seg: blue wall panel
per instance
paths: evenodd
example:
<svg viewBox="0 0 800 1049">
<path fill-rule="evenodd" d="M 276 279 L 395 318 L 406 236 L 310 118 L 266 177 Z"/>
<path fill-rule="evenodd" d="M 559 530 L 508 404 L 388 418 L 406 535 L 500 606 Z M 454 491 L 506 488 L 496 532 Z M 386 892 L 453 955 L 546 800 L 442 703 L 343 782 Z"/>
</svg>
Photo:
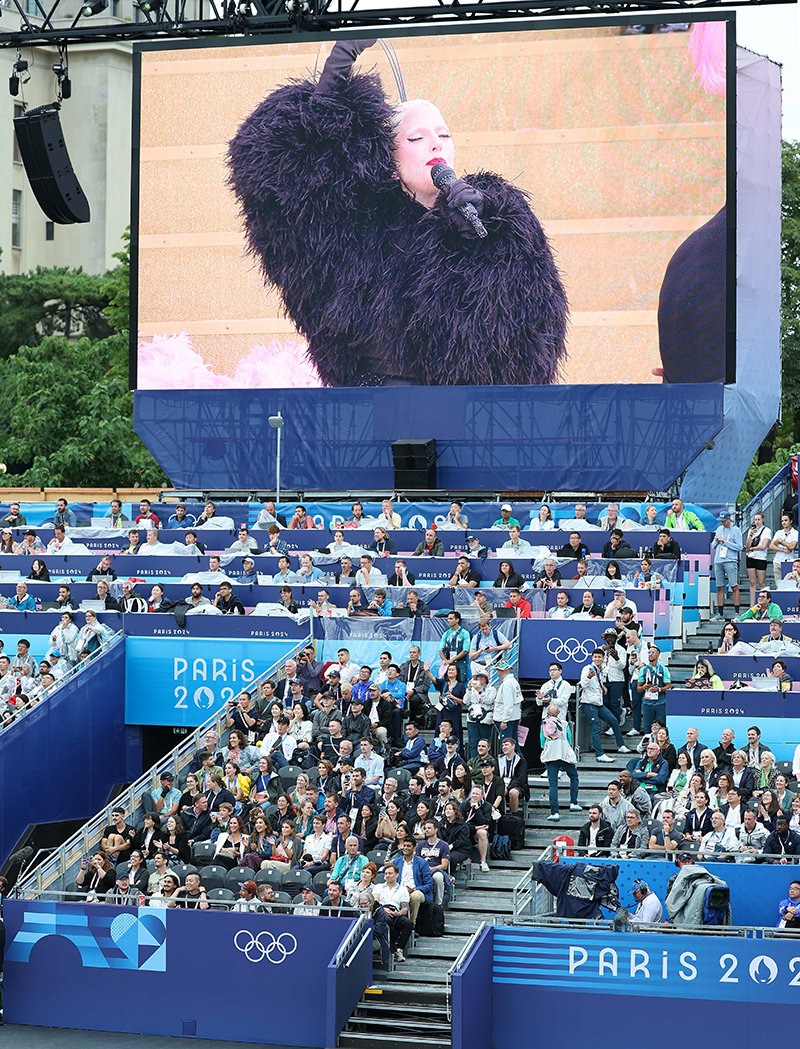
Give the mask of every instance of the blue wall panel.
<svg viewBox="0 0 800 1049">
<path fill-rule="evenodd" d="M 125 646 L 123 642 L 94 662 L 77 677 L 0 734 L 0 866 L 6 859 L 29 824 L 91 817 L 105 804 L 110 789 L 115 783 L 138 776 L 142 768 L 126 768 L 126 757 L 129 753 L 127 731 L 124 724 L 124 680 Z"/>
<path fill-rule="evenodd" d="M 286 421 L 282 434 L 282 482 L 285 487 L 306 490 L 393 488 L 392 440 L 437 438 L 437 487 L 480 490 L 512 489 L 577 490 L 660 490 L 668 487 L 716 434 L 722 425 L 723 388 L 721 384 L 617 385 L 613 386 L 484 387 L 346 388 L 340 389 L 136 391 L 134 403 L 134 427 L 177 488 L 265 489 L 275 486 L 276 431 L 269 428 L 267 418 L 280 409 Z"/>
</svg>

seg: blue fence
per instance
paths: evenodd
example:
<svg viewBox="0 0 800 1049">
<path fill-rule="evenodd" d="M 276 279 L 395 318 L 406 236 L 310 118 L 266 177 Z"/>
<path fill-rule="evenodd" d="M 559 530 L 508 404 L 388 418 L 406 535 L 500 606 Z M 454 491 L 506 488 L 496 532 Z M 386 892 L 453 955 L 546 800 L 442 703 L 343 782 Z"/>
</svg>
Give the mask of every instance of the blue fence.
<svg viewBox="0 0 800 1049">
<path fill-rule="evenodd" d="M 268 1042 L 275 1046 L 325 1047 L 333 1044 L 342 1024 L 328 1018 L 337 1015 L 331 992 L 360 996 L 370 977 L 368 969 L 350 966 L 348 988 L 327 982 L 327 968 L 354 922 L 350 919 L 52 903 L 10 899 L 6 901 L 5 1018 L 7 1023 L 219 1040 L 225 1042 Z M 198 971 L 203 959 L 213 961 L 213 972 Z M 297 1003 L 300 992 L 306 1007 Z"/>
<path fill-rule="evenodd" d="M 0 734 L 0 866 L 5 861 L 28 826 L 37 823 L 90 817 L 105 803 L 111 786 L 126 778 L 135 779 L 142 769 L 138 735 L 124 725 L 124 678 L 125 646 L 124 639 L 92 662 L 73 679 Z"/>
</svg>

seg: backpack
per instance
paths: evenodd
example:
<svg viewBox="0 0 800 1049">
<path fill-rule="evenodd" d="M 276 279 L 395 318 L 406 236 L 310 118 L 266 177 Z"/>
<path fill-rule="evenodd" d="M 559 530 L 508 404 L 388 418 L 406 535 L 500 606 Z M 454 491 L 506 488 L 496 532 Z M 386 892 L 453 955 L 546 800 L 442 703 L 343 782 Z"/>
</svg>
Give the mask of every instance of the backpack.
<svg viewBox="0 0 800 1049">
<path fill-rule="evenodd" d="M 508 813 L 498 821 L 498 830 L 502 832 L 508 836 L 509 844 L 511 849 L 521 849 L 525 847 L 525 822 L 523 816 L 513 813 Z"/>
<path fill-rule="evenodd" d="M 509 860 L 511 857 L 510 841 L 508 836 L 497 834 L 492 841 L 491 846 L 491 858 L 494 860 Z"/>
<path fill-rule="evenodd" d="M 417 916 L 416 933 L 422 937 L 439 937 L 444 935 L 444 911 L 441 905 L 425 902 L 421 905 Z"/>
</svg>

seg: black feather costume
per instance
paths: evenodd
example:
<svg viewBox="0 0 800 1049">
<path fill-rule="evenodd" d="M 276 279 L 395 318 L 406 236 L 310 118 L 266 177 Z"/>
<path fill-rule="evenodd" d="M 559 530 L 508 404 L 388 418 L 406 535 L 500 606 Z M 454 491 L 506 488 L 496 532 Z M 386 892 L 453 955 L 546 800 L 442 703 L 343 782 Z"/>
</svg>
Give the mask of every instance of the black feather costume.
<svg viewBox="0 0 800 1049">
<path fill-rule="evenodd" d="M 280 288 L 287 313 L 308 342 L 309 354 L 325 386 L 547 384 L 555 382 L 565 351 L 566 297 L 547 239 L 523 192 L 494 173 L 482 172 L 467 179 L 484 196 L 482 218 L 489 237 L 480 240 L 463 232 L 443 197 L 429 211 L 403 191 L 394 171 L 392 114 L 378 76 L 348 73 L 321 90 L 313 79 L 289 84 L 274 90 L 244 121 L 229 146 L 229 182 L 241 205 L 249 252 L 258 259 L 266 280 Z"/>
</svg>

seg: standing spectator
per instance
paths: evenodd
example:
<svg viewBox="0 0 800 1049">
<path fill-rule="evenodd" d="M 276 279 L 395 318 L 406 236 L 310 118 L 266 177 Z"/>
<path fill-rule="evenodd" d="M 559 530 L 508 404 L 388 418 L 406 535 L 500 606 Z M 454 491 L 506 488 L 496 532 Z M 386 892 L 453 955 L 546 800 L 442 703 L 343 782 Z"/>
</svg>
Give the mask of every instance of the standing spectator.
<svg viewBox="0 0 800 1049">
<path fill-rule="evenodd" d="M 511 665 L 504 661 L 497 664 L 496 668 L 499 678 L 495 699 L 494 716 L 494 723 L 498 726 L 501 740 L 507 737 L 512 737 L 516 741 L 521 713 L 522 695 L 519 683 L 511 671 Z"/>
<path fill-rule="evenodd" d="M 769 543 L 772 539 L 772 532 L 765 524 L 763 512 L 757 510 L 753 515 L 753 522 L 747 534 L 744 545 L 746 557 L 746 567 L 750 588 L 750 600 L 751 606 L 755 604 L 757 590 L 762 589 L 766 586 L 766 573 Z"/>
<path fill-rule="evenodd" d="M 76 527 L 77 523 L 77 519 L 75 514 L 68 506 L 67 500 L 61 497 L 57 500 L 57 508 L 53 518 L 53 524 L 62 524 L 68 527 Z"/>
<path fill-rule="evenodd" d="M 425 837 L 416 845 L 416 853 L 422 859 L 428 862 L 432 874 L 434 902 L 439 905 L 443 904 L 444 894 L 450 882 L 449 868 L 450 860 L 450 849 L 446 842 L 439 837 L 437 821 L 431 817 L 424 822 L 423 829 Z"/>
<path fill-rule="evenodd" d="M 671 686 L 671 679 L 669 669 L 660 662 L 660 649 L 655 644 L 651 644 L 648 649 L 648 663 L 639 670 L 637 685 L 637 691 L 642 697 L 642 720 L 645 726 L 650 725 L 656 718 L 662 724 L 666 724 L 666 692 Z"/>
<path fill-rule="evenodd" d="M 562 677 L 563 665 L 556 661 L 549 663 L 550 680 L 544 683 L 540 689 L 536 690 L 535 695 L 537 705 L 542 706 L 554 704 L 558 709 L 558 716 L 562 722 L 566 722 L 569 706 L 569 702 L 574 690 L 573 686 Z"/>
<path fill-rule="evenodd" d="M 542 751 L 542 761 L 545 766 L 549 784 L 550 822 L 560 821 L 558 790 L 559 772 L 564 771 L 570 780 L 570 811 L 581 811 L 581 807 L 578 803 L 579 781 L 577 769 L 577 758 L 568 738 L 567 726 L 557 703 L 551 703 L 542 722 L 541 730 L 543 742 Z"/>
<path fill-rule="evenodd" d="M 476 667 L 473 677 L 469 683 L 465 696 L 465 705 L 468 710 L 468 719 L 467 723 L 468 733 L 469 755 L 474 757 L 479 739 L 491 740 L 496 692 L 495 687 L 489 684 L 489 672 L 484 668 Z"/>
<path fill-rule="evenodd" d="M 142 497 L 139 504 L 139 514 L 135 517 L 134 522 L 138 527 L 157 530 L 160 526 L 160 521 L 158 517 L 152 510 L 151 500 Z"/>
<path fill-rule="evenodd" d="M 726 510 L 719 516 L 720 523 L 716 530 L 711 544 L 715 555 L 714 564 L 717 604 L 717 613 L 711 618 L 722 622 L 725 599 L 725 581 L 731 589 L 736 617 L 740 615 L 740 594 L 738 582 L 739 562 L 739 555 L 744 546 L 741 531 L 732 521 L 730 511 Z"/>
<path fill-rule="evenodd" d="M 781 517 L 781 529 L 776 531 L 774 536 L 769 545 L 769 549 L 774 552 L 773 567 L 776 583 L 782 578 L 783 566 L 786 562 L 792 562 L 798 545 L 798 531 L 793 527 L 791 515 L 783 513 Z"/>
<path fill-rule="evenodd" d="M 597 762 L 609 762 L 613 760 L 603 751 L 599 722 L 603 722 L 611 727 L 614 734 L 618 752 L 627 754 L 630 750 L 625 746 L 618 720 L 604 704 L 607 687 L 604 677 L 603 668 L 605 653 L 603 649 L 597 647 L 592 654 L 592 662 L 582 669 L 580 681 L 580 706 L 589 722 Z"/>
</svg>

